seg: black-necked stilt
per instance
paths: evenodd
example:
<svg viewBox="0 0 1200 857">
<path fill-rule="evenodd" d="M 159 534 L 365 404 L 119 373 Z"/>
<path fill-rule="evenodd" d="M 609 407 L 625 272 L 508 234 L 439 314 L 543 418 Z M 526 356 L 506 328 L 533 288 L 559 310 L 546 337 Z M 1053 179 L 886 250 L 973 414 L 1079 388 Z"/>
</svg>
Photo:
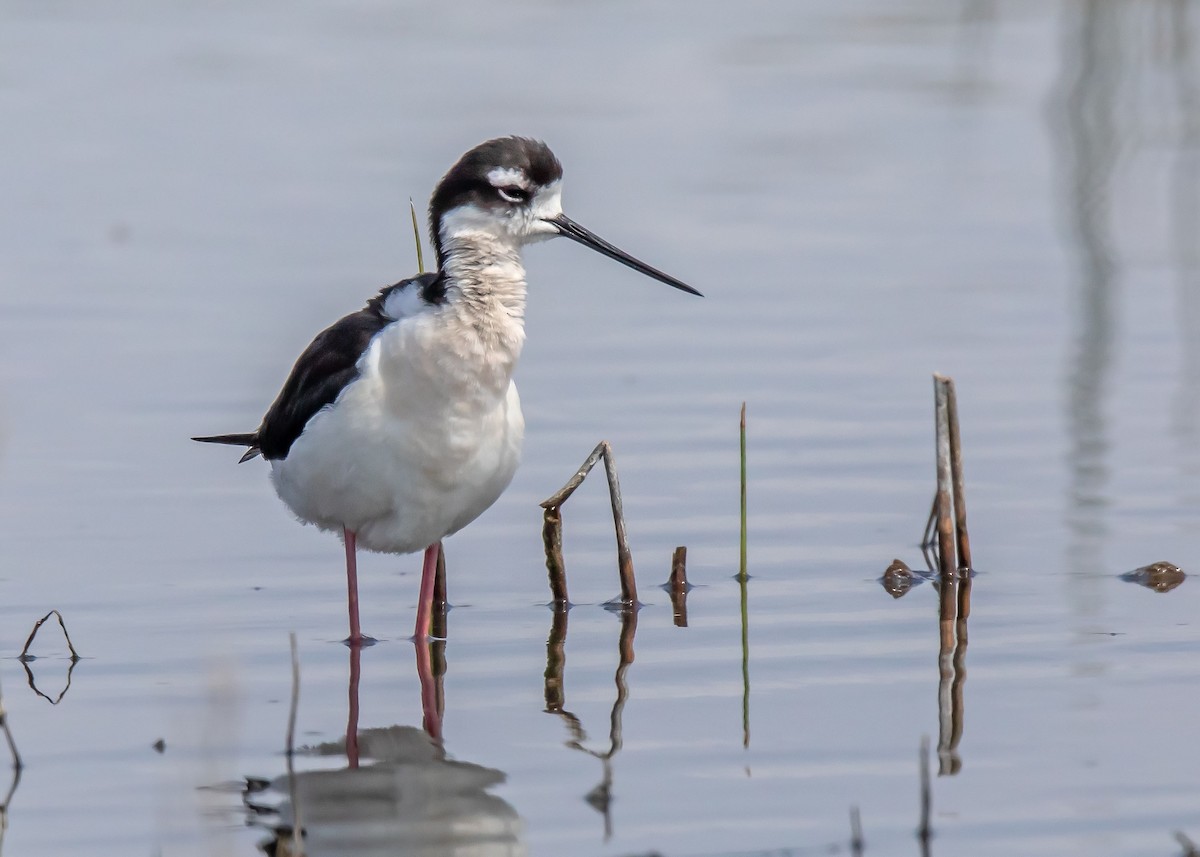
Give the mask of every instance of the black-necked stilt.
<svg viewBox="0 0 1200 857">
<path fill-rule="evenodd" d="M 344 535 L 351 644 L 362 643 L 357 600 L 356 546 L 388 553 L 425 552 L 415 634 L 419 641 L 428 636 L 439 541 L 470 523 L 496 500 L 509 483 L 519 462 L 524 423 L 512 375 L 524 341 L 525 274 L 520 255 L 525 244 L 564 235 L 668 285 L 699 296 L 697 290 L 614 247 L 567 217 L 561 209 L 561 165 L 545 143 L 518 137 L 489 140 L 466 153 L 439 182 L 430 202 L 430 227 L 439 269 L 386 287 L 363 307 L 320 333 L 298 359 L 286 383 L 255 432 L 194 438 L 199 441 L 247 446 L 242 462 L 261 454 L 271 465 L 276 493 L 300 520 Z"/>
</svg>

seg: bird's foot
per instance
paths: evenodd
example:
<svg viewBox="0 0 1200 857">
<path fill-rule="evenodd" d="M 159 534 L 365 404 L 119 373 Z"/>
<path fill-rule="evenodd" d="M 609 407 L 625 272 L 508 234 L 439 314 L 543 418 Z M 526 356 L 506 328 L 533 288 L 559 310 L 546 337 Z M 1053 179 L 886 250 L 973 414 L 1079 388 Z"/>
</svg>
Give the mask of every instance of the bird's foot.
<svg viewBox="0 0 1200 857">
<path fill-rule="evenodd" d="M 361 634 L 356 637 L 352 635 L 348 637 L 341 642 L 348 647 L 361 647 L 363 648 L 371 646 L 377 643 L 377 639 L 369 636 Z"/>
</svg>

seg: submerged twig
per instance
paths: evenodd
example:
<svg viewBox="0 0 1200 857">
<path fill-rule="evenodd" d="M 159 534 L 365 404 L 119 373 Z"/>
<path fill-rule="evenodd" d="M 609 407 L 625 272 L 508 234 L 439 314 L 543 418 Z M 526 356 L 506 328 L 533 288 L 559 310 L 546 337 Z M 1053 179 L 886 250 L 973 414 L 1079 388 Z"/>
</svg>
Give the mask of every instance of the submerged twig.
<svg viewBox="0 0 1200 857">
<path fill-rule="evenodd" d="M 23 767 L 23 763 L 10 730 L 7 717 L 7 712 L 3 704 L 3 696 L 0 692 L 0 729 L 3 733 L 12 759 L 12 767 L 19 772 Z M 7 807 L 7 799 L 4 806 Z"/>
<path fill-rule="evenodd" d="M 26 641 L 18 660 L 24 662 L 33 658 L 27 653 L 42 626 L 52 615 L 56 617 L 63 631 L 65 639 L 73 661 L 78 661 L 80 657 L 73 646 L 62 615 L 57 609 L 53 609 L 38 620 L 37 620 Z"/>
<path fill-rule="evenodd" d="M 621 591 L 620 602 L 629 607 L 638 607 L 636 584 L 631 553 L 627 541 L 618 476 L 611 446 L 607 441 L 601 441 L 574 474 L 560 490 L 540 504 L 545 511 L 544 520 L 544 540 L 547 551 L 547 563 L 552 588 L 554 592 L 556 575 L 566 575 L 561 549 L 561 506 L 580 485 L 597 462 L 603 458 L 608 483 L 617 547 Z M 565 598 L 565 581 L 560 589 Z M 552 555 L 553 546 L 557 546 L 557 553 Z"/>
<path fill-rule="evenodd" d="M 865 843 L 862 830 L 859 807 L 855 805 L 850 807 L 850 820 L 851 832 L 850 849 L 853 857 L 862 857 Z"/>
<path fill-rule="evenodd" d="M 932 804 L 931 786 L 929 769 L 930 765 L 930 742 L 928 736 L 922 736 L 919 754 L 920 796 L 920 822 L 917 832 L 917 836 L 924 849 L 928 848 L 929 841 L 932 837 L 932 830 L 930 821 Z"/>
</svg>

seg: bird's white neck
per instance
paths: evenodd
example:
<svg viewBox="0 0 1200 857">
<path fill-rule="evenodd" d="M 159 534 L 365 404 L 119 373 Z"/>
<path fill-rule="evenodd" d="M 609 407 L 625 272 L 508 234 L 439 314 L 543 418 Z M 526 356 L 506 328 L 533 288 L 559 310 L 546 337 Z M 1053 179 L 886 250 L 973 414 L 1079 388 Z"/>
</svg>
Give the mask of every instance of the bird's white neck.
<svg viewBox="0 0 1200 857">
<path fill-rule="evenodd" d="M 525 271 L 521 259 L 519 246 L 487 232 L 469 229 L 442 230 L 442 267 L 446 277 L 447 305 L 444 311 L 453 317 L 460 335 L 473 336 L 496 369 L 504 366 L 510 374 L 524 343 L 524 320 L 526 297 Z"/>
</svg>

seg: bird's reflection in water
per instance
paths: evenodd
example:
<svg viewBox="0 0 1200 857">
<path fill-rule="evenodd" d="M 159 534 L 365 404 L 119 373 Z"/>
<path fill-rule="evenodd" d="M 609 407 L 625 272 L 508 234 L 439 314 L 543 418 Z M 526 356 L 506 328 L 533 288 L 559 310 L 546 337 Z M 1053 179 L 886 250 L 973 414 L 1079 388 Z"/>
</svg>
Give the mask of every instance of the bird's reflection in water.
<svg viewBox="0 0 1200 857">
<path fill-rule="evenodd" d="M 345 738 L 295 751 L 295 758 L 345 757 L 345 767 L 295 772 L 289 759 L 289 772 L 271 781 L 248 781 L 243 802 L 252 812 L 252 823 L 266 829 L 271 836 L 260 844 L 261 851 L 273 857 L 364 857 L 402 854 L 417 857 L 514 857 L 527 853 L 520 839 L 521 819 L 511 805 L 486 791 L 506 779 L 500 770 L 448 759 L 441 741 L 443 704 L 441 681 L 445 670 L 444 640 L 414 642 L 424 721 L 422 729 L 403 725 L 358 729 L 362 647 L 351 645 L 348 690 L 349 714 Z M 444 633 L 445 615 L 435 618 L 435 629 Z"/>
<path fill-rule="evenodd" d="M 357 735 L 360 767 L 305 771 L 280 777 L 268 784 L 251 784 L 245 795 L 245 803 L 255 814 L 255 823 L 268 829 L 272 837 L 259 845 L 265 854 L 314 857 L 363 857 L 404 854 L 419 857 L 470 855 L 474 857 L 526 854 L 520 839 L 520 818 L 509 804 L 486 791 L 505 780 L 502 771 L 446 758 L 443 748 L 422 729 L 406 726 L 365 729 Z M 348 750 L 341 740 L 298 751 L 298 756 L 340 756 Z M 301 831 L 301 851 L 297 852 L 293 832 L 298 821 Z"/>
</svg>

